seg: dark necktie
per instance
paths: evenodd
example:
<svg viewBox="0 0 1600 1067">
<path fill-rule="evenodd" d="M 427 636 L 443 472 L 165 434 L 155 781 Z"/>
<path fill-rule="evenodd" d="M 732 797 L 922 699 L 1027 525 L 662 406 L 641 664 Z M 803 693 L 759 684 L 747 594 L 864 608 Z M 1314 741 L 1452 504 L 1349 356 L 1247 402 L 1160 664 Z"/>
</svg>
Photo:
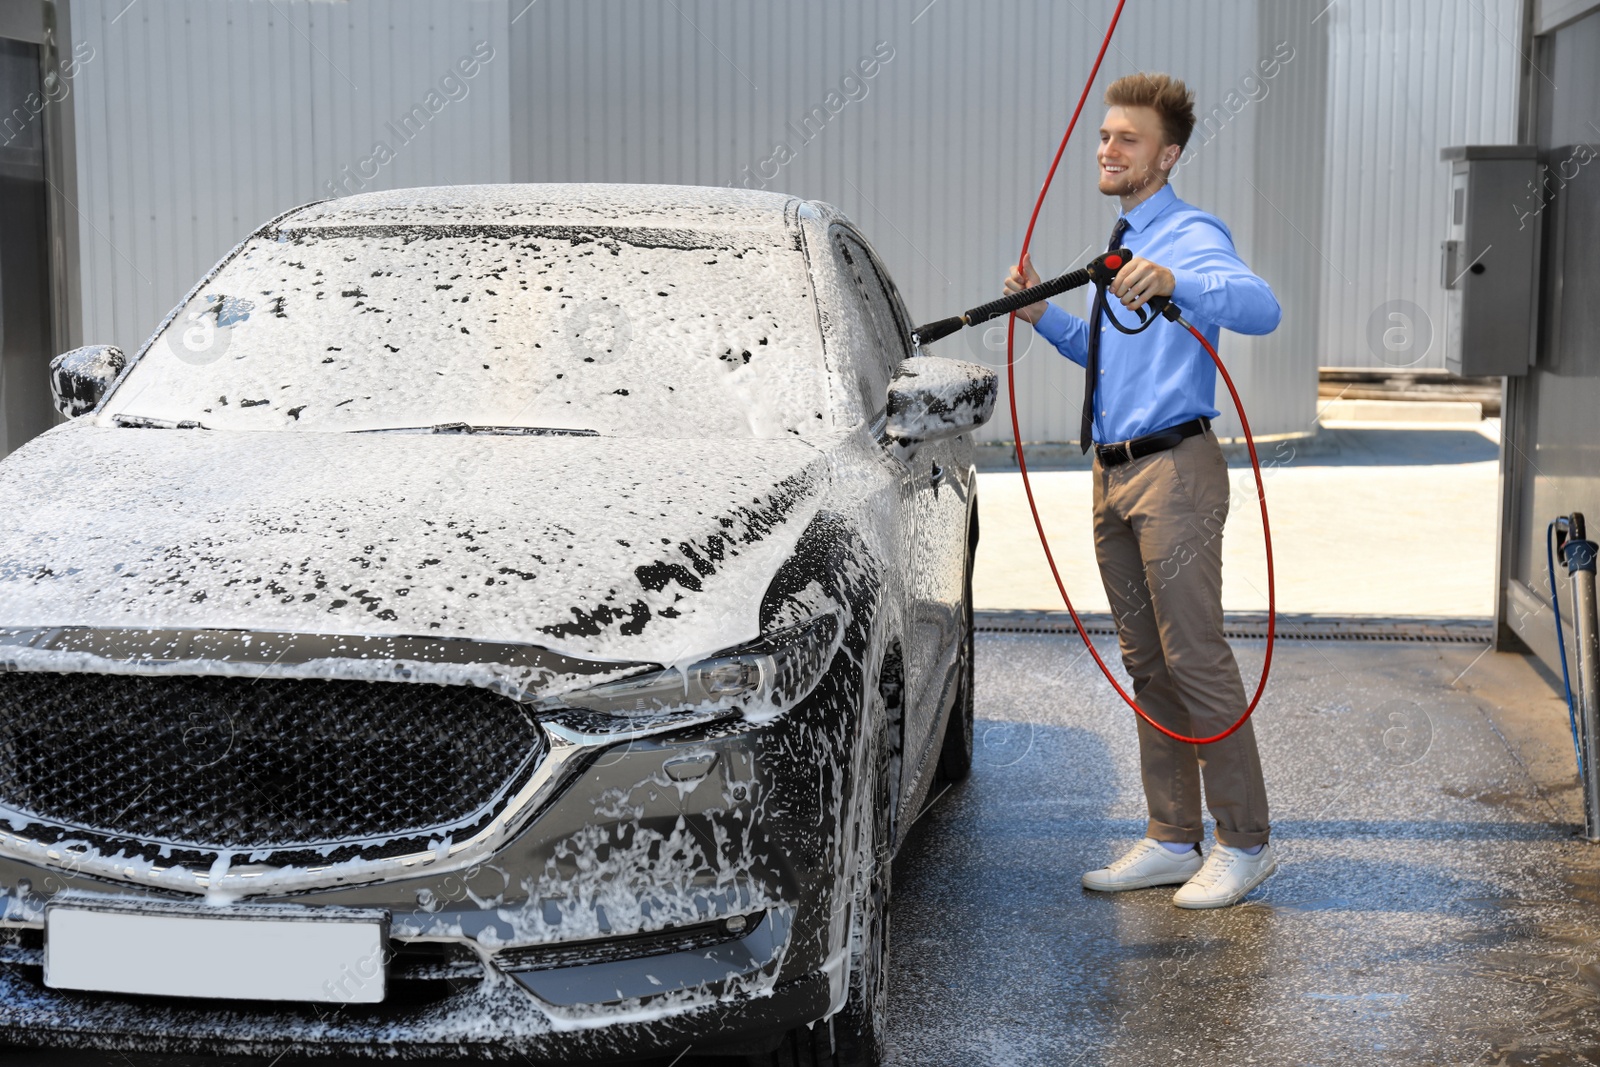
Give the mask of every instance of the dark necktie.
<svg viewBox="0 0 1600 1067">
<path fill-rule="evenodd" d="M 1081 449 L 1085 454 L 1091 446 L 1096 387 L 1099 374 L 1099 362 L 1100 330 L 1106 298 L 1106 291 L 1098 288 L 1090 317 L 1087 342 L 1086 374 L 1080 434 Z M 1128 226 L 1126 216 L 1119 216 L 1115 224 L 1106 251 L 1117 249 Z"/>
</svg>

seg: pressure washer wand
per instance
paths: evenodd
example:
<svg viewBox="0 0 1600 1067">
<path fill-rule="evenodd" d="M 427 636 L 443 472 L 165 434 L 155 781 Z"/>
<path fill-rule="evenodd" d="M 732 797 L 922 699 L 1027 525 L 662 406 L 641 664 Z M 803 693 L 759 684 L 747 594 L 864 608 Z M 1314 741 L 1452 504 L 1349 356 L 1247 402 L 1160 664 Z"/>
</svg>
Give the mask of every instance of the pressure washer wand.
<svg viewBox="0 0 1600 1067">
<path fill-rule="evenodd" d="M 1085 267 L 974 308 L 961 315 L 944 319 L 916 328 L 913 332 L 913 344 L 927 344 L 955 333 L 965 327 L 975 325 L 1009 313 L 1041 300 L 1090 284 L 1107 285 L 1132 257 L 1132 252 L 1124 247 L 1104 253 Z M 1163 297 L 1154 297 L 1148 303 L 1153 310 L 1177 322 L 1177 309 Z"/>
</svg>

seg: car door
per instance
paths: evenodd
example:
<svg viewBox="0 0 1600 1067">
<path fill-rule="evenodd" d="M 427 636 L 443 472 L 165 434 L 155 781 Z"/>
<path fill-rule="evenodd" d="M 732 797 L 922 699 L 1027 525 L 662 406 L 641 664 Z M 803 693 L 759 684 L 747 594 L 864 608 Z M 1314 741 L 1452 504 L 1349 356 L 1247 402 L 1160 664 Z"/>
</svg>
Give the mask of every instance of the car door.
<svg viewBox="0 0 1600 1067">
<path fill-rule="evenodd" d="M 937 728 L 944 706 L 952 700 L 960 680 L 958 675 L 960 644 L 964 637 L 968 530 L 973 488 L 970 482 L 970 439 L 964 436 L 931 442 L 920 448 L 921 457 L 913 465 L 927 467 L 927 477 L 917 495 L 920 537 L 917 554 L 918 601 L 923 605 L 923 631 L 935 635 L 928 672 L 926 698 L 930 719 L 930 746 L 942 740 Z M 892 279 L 873 256 L 897 328 L 896 335 L 907 346 L 914 325 Z"/>
<path fill-rule="evenodd" d="M 939 716 L 954 679 L 962 576 L 966 502 L 964 473 L 955 469 L 955 452 L 951 440 L 927 442 L 900 452 L 909 477 L 914 534 L 904 545 L 902 564 L 909 572 L 907 616 L 910 626 L 904 651 L 908 697 L 904 744 L 908 767 L 922 768 L 932 746 L 938 741 Z M 886 370 L 891 370 L 913 354 L 909 340 L 911 326 L 890 280 L 862 241 L 851 232 L 840 230 L 836 241 L 859 286 Z"/>
</svg>

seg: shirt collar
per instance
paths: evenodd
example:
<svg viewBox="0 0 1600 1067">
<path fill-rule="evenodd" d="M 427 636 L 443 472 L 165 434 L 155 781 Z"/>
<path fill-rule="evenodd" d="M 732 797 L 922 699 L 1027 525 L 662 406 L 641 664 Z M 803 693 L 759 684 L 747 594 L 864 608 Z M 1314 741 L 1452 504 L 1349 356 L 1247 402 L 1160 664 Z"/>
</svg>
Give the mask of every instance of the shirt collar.
<svg viewBox="0 0 1600 1067">
<path fill-rule="evenodd" d="M 1170 183 L 1164 183 L 1160 190 L 1122 216 L 1127 220 L 1128 227 L 1136 232 L 1140 232 L 1151 222 L 1159 216 L 1177 200 Z"/>
</svg>

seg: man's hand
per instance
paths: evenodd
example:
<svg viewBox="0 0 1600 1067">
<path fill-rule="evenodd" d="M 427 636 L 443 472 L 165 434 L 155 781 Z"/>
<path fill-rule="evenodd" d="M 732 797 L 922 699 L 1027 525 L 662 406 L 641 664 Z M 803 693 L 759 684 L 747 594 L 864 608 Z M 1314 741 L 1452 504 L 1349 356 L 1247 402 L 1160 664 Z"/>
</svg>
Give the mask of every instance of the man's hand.
<svg viewBox="0 0 1600 1067">
<path fill-rule="evenodd" d="M 1003 287 L 1006 295 L 1010 295 L 1039 284 L 1041 279 L 1031 262 L 1031 255 L 1024 254 L 1020 267 L 1013 266 L 1004 281 Z M 1040 301 L 1018 309 L 1015 313 L 1017 317 L 1031 324 L 1037 323 L 1047 308 L 1047 302 Z"/>
<path fill-rule="evenodd" d="M 1141 308 L 1154 296 L 1171 296 L 1174 290 L 1174 277 L 1170 270 L 1136 255 L 1120 269 L 1108 287 L 1109 292 L 1120 300 L 1124 307 L 1134 311 Z"/>
</svg>

